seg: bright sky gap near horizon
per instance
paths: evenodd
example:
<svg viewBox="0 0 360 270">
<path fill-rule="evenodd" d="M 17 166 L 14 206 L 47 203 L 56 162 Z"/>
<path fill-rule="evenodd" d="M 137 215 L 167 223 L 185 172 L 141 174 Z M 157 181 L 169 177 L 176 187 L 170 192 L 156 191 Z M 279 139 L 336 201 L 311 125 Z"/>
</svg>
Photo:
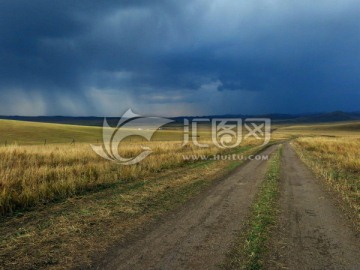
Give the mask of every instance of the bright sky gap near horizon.
<svg viewBox="0 0 360 270">
<path fill-rule="evenodd" d="M 341 110 L 346 111 L 360 111 L 360 2 L 356 0 L 325 0 L 313 1 L 267 0 L 238 1 L 234 0 L 134 1 L 86 1 L 2 0 L 0 7 L 0 115 L 30 115 L 119 116 L 129 107 L 140 114 L 170 116 L 183 115 L 289 113 L 315 112 Z"/>
</svg>

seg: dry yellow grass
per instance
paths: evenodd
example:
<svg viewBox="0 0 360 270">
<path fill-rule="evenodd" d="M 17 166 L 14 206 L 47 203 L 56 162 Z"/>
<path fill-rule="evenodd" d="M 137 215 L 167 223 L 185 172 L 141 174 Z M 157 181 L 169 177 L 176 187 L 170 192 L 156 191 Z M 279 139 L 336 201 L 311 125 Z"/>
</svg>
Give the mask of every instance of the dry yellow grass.
<svg viewBox="0 0 360 270">
<path fill-rule="evenodd" d="M 201 127 L 199 133 L 201 143 L 209 143 L 210 147 L 206 148 L 200 148 L 190 144 L 182 148 L 182 129 L 175 128 L 171 130 L 160 130 L 155 133 L 151 142 L 143 141 L 139 136 L 132 136 L 120 144 L 121 155 L 125 157 L 134 157 L 142 151 L 140 146 L 149 146 L 154 152 L 140 163 L 132 166 L 122 166 L 104 159 L 95 154 L 89 144 L 101 141 L 101 127 L 90 127 L 2 120 L 0 120 L 0 215 L 8 214 L 15 211 L 82 193 L 86 191 L 90 191 L 109 186 L 118 182 L 131 181 L 143 178 L 167 169 L 177 167 L 196 160 L 184 160 L 182 155 L 213 155 L 222 151 L 210 142 L 210 126 Z M 261 141 L 242 142 L 242 146 L 252 144 L 261 144 Z M 70 145 L 71 140 L 76 140 L 76 145 Z"/>
<path fill-rule="evenodd" d="M 320 176 L 325 179 L 331 188 L 340 194 L 341 198 L 353 209 L 359 222 L 360 219 L 360 138 L 355 136 L 351 137 L 338 137 L 334 138 L 324 137 L 310 137 L 300 138 L 294 141 L 294 145 L 301 158 Z"/>
<path fill-rule="evenodd" d="M 280 134 L 284 136 L 291 136 L 295 137 L 304 136 L 333 136 L 352 137 L 360 135 L 360 121 L 351 121 L 347 122 L 322 123 L 304 124 L 290 124 L 292 125 L 284 124 L 274 124 L 273 126 L 276 134 Z"/>
<path fill-rule="evenodd" d="M 74 146 L 66 145 L 26 146 L 9 146 L 0 148 L 0 212 L 4 214 L 26 207 L 60 198 L 64 198 L 73 194 L 94 189 L 112 184 L 121 181 L 129 181 L 148 176 L 154 173 L 190 162 L 183 159 L 183 155 L 208 155 L 218 153 L 219 149 L 213 146 L 208 148 L 199 148 L 192 145 L 181 147 L 181 142 L 152 142 L 145 144 L 155 151 L 144 160 L 136 165 L 124 166 L 106 160 L 96 155 L 91 149 L 89 144 L 79 144 Z M 125 156 L 136 156 L 140 148 L 140 143 L 127 143 L 121 146 L 121 153 Z"/>
</svg>

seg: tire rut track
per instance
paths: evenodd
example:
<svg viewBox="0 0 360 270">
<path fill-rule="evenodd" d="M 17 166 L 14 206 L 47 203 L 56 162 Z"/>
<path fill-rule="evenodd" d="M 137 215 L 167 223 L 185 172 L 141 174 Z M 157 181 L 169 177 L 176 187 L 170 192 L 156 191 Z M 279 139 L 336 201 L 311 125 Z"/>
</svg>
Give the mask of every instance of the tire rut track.
<svg viewBox="0 0 360 270">
<path fill-rule="evenodd" d="M 251 204 L 259 186 L 263 180 L 267 169 L 268 160 L 251 160 L 240 167 L 232 174 L 219 182 L 183 206 L 175 212 L 165 217 L 150 230 L 139 236 L 135 240 L 130 240 L 116 250 L 112 255 L 107 257 L 97 269 L 218 269 L 220 264 L 224 259 L 233 239 L 234 235 L 241 227 L 249 213 Z M 277 146 L 272 146 L 261 152 L 264 155 L 273 153 Z"/>
<path fill-rule="evenodd" d="M 290 145 L 286 144 L 284 148 L 282 160 L 282 182 L 280 204 L 280 211 L 279 223 L 273 234 L 272 244 L 271 242 L 272 250 L 269 255 L 267 269 L 281 269 L 281 268 L 292 269 L 360 269 L 360 247 L 359 236 L 348 223 L 344 214 L 341 212 L 313 174 L 300 160 Z"/>
</svg>

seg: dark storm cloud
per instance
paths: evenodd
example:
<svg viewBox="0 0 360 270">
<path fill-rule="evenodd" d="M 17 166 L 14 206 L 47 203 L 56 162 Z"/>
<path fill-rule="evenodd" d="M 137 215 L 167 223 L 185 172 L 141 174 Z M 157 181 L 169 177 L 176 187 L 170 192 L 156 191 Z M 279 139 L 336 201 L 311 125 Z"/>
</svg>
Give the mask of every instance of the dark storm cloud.
<svg viewBox="0 0 360 270">
<path fill-rule="evenodd" d="M 270 1 L 204 1 L 20 1 L 13 0 L 0 2 L 0 114 L 116 114 L 130 106 L 158 114 L 177 113 L 216 113 L 241 112 L 258 113 L 274 111 L 288 112 L 344 109 L 358 111 L 360 76 L 360 24 L 358 20 L 360 5 L 355 1 L 305 1 L 297 2 L 280 0 Z"/>
</svg>

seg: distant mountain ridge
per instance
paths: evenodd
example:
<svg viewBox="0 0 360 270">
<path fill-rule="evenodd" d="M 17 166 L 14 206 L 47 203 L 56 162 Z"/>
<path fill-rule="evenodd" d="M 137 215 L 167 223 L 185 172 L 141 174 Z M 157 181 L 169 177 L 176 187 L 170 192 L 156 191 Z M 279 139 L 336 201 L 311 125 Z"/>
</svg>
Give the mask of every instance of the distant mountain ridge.
<svg viewBox="0 0 360 270">
<path fill-rule="evenodd" d="M 340 111 L 337 111 L 333 112 L 321 114 L 318 114 L 301 117 L 294 119 L 295 122 L 301 122 L 305 123 L 310 122 L 318 122 L 316 123 L 325 122 L 332 122 L 345 121 L 360 120 L 360 112 L 356 112 L 348 113 Z"/>
<path fill-rule="evenodd" d="M 190 116 L 168 117 L 176 122 L 183 122 L 184 119 L 205 118 L 243 118 L 241 119 L 250 118 L 269 118 L 276 123 L 319 123 L 336 122 L 347 121 L 360 120 L 360 112 L 353 112 L 333 111 L 335 112 L 319 113 L 288 114 L 281 114 L 277 113 L 271 114 L 251 115 L 239 114 L 234 114 L 194 116 Z M 0 116 L 0 119 L 14 120 L 49 123 L 66 124 L 78 125 L 95 126 L 102 126 L 104 117 L 97 117 L 93 116 L 85 117 L 57 116 Z M 119 117 L 106 117 L 110 125 L 116 125 L 119 120 Z"/>
</svg>

